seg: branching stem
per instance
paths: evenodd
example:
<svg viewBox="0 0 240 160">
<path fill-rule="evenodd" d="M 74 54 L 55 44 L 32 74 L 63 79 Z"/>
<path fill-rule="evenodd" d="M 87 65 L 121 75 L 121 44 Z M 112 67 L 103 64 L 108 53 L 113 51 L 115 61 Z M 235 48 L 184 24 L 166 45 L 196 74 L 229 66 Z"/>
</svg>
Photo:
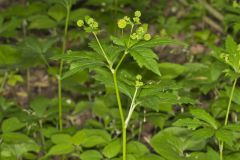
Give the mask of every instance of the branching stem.
<svg viewBox="0 0 240 160">
<path fill-rule="evenodd" d="M 235 79 L 233 83 L 233 84 L 230 95 L 228 105 L 226 114 L 224 124 L 225 127 L 228 123 L 228 120 L 231 108 L 232 101 L 234 93 L 235 87 L 236 87 L 237 79 Z M 225 142 L 221 141 L 219 143 L 220 156 L 220 160 L 223 160 L 223 153 L 224 143 Z"/>
<path fill-rule="evenodd" d="M 137 105 L 136 103 L 135 105 L 135 102 L 137 95 L 139 87 L 136 87 L 135 90 L 132 100 L 130 107 L 130 109 L 128 113 L 128 115 L 125 121 L 125 126 L 127 129 L 130 120 L 135 108 Z"/>
</svg>

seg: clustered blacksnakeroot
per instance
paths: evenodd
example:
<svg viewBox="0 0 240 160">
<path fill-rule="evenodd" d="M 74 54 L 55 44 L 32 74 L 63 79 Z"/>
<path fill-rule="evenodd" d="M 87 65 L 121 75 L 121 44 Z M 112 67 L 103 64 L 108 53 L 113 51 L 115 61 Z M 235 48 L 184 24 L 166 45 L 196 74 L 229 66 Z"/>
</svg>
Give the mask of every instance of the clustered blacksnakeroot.
<svg viewBox="0 0 240 160">
<path fill-rule="evenodd" d="M 131 26 L 131 30 L 135 27 L 133 26 L 138 26 L 135 31 L 136 32 L 131 32 L 130 37 L 133 40 L 143 40 L 143 39 L 147 41 L 151 39 L 151 36 L 148 32 L 147 34 L 147 30 L 141 22 L 140 18 L 141 16 L 141 12 L 139 11 L 135 11 L 134 16 L 132 19 L 130 17 L 126 16 L 125 16 L 121 19 L 118 20 L 117 24 L 119 29 L 124 29 L 129 25 Z M 84 20 L 81 19 L 77 21 L 77 26 L 81 28 L 82 26 L 86 32 L 97 32 L 99 29 L 98 21 L 97 23 L 92 17 L 86 16 Z"/>
<path fill-rule="evenodd" d="M 95 19 L 91 18 L 93 17 L 86 16 L 84 20 L 81 20 L 81 19 L 77 21 L 77 26 L 80 27 L 84 27 L 84 30 L 87 32 L 96 32 L 98 31 L 98 27 L 99 27 L 97 20 L 96 22 Z"/>
<path fill-rule="evenodd" d="M 138 88 L 143 86 L 144 84 L 142 81 L 142 76 L 138 74 L 136 77 L 136 79 L 135 86 L 138 87 Z"/>
</svg>

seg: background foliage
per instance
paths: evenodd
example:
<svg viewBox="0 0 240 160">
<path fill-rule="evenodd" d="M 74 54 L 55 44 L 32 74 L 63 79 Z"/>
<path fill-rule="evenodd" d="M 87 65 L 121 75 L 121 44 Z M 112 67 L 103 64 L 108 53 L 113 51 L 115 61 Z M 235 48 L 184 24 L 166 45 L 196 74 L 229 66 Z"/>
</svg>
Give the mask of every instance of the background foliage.
<svg viewBox="0 0 240 160">
<path fill-rule="evenodd" d="M 133 113 L 127 129 L 127 160 L 238 160 L 240 156 L 239 146 L 240 130 L 239 120 L 240 102 L 240 90 L 238 81 L 240 70 L 239 34 L 240 30 L 240 5 L 238 1 L 216 0 L 110 0 L 19 0 L 0 0 L 0 139 L 0 160 L 62 159 L 100 160 L 104 159 L 115 160 L 122 160 L 121 120 L 111 75 L 104 66 L 101 49 L 92 35 L 77 27 L 77 21 L 88 16 L 93 17 L 99 24 L 99 30 L 98 36 L 111 61 L 115 62 L 119 59 L 118 55 L 124 50 L 124 42 L 121 38 L 121 32 L 118 28 L 118 20 L 127 15 L 132 18 L 136 10 L 141 11 L 141 21 L 148 24 L 148 31 L 153 38 L 149 41 L 141 41 L 130 47 L 130 54 L 121 65 L 117 76 L 122 99 L 123 113 L 127 117 L 134 91 L 135 77 L 139 74 L 143 76 L 141 80 L 144 84 L 136 100 L 138 105 Z M 62 86 L 63 131 L 59 131 L 58 84 L 59 65 L 64 58 Z M 66 53 L 62 55 L 65 21 L 67 17 L 67 5 L 72 4 L 69 16 L 68 32 L 65 45 Z"/>
</svg>

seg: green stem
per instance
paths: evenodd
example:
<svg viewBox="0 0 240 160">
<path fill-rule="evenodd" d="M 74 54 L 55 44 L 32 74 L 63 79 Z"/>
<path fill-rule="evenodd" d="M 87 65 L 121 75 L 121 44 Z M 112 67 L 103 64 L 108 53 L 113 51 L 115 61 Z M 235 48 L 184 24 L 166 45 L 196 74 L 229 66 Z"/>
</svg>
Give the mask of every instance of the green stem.
<svg viewBox="0 0 240 160">
<path fill-rule="evenodd" d="M 131 37 L 132 31 L 133 33 L 134 24 L 131 25 L 131 30 L 129 36 L 127 46 L 127 48 L 129 48 Z"/>
<path fill-rule="evenodd" d="M 42 120 L 39 120 L 40 133 L 41 141 L 42 149 L 44 152 L 45 148 L 45 139 L 43 134 L 42 133 L 43 126 L 42 122 L 43 124 Z"/>
<path fill-rule="evenodd" d="M 138 91 L 139 87 L 136 87 L 133 98 L 132 97 L 132 102 L 131 103 L 129 112 L 127 117 L 125 121 L 125 126 L 127 129 L 128 124 L 130 120 L 134 110 L 137 105 L 135 103 L 136 98 Z"/>
<path fill-rule="evenodd" d="M 112 65 L 111 61 L 108 59 L 107 55 L 102 46 L 95 32 L 92 32 L 101 50 L 103 54 L 103 55 L 107 62 L 110 67 L 111 70 Z"/>
<path fill-rule="evenodd" d="M 8 72 L 5 72 L 3 80 L 1 84 L 0 90 L 0 94 L 2 92 L 6 83 L 8 76 Z"/>
<path fill-rule="evenodd" d="M 117 101 L 119 109 L 120 115 L 122 126 L 122 150 L 123 160 L 126 160 L 126 133 L 125 120 L 122 107 L 120 94 L 119 91 L 117 80 L 116 71 L 116 69 L 113 73 L 113 77 L 115 90 L 117 99 Z"/>
<path fill-rule="evenodd" d="M 58 102 L 59 118 L 59 129 L 61 132 L 63 128 L 62 115 L 62 80 L 61 76 L 62 78 L 63 66 L 63 59 L 61 59 L 60 63 L 58 79 Z M 65 23 L 64 34 L 62 46 L 62 54 L 64 54 L 66 49 L 66 44 L 68 31 L 69 19 L 71 7 L 71 3 L 68 7 L 67 5 L 67 14 Z"/>
<path fill-rule="evenodd" d="M 237 79 L 235 79 L 233 83 L 233 84 L 230 95 L 228 104 L 227 111 L 224 123 L 224 127 L 225 126 L 228 124 L 228 120 L 231 108 L 232 101 L 234 93 L 235 87 L 236 87 Z M 219 145 L 220 155 L 220 160 L 223 160 L 223 156 L 224 142 L 221 141 Z"/>
<path fill-rule="evenodd" d="M 123 61 L 128 53 L 128 51 L 125 51 L 120 60 L 116 66 L 115 71 L 117 71 Z"/>
</svg>

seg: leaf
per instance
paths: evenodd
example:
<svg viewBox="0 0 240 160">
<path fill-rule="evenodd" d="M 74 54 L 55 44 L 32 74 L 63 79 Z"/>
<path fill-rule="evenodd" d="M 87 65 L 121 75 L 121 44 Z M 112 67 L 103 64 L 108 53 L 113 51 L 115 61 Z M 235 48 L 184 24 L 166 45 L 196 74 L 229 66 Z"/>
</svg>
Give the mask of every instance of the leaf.
<svg viewBox="0 0 240 160">
<path fill-rule="evenodd" d="M 1 68 L 2 66 L 6 67 L 6 65 L 13 65 L 18 63 L 19 61 L 20 63 L 20 58 L 18 50 L 17 51 L 16 47 L 9 45 L 0 45 L 0 64 Z"/>
<path fill-rule="evenodd" d="M 180 156 L 183 151 L 184 145 L 184 139 L 179 135 L 183 135 L 186 131 L 186 129 L 176 128 L 178 127 L 173 127 L 161 131 L 155 135 L 153 137 L 150 142 L 151 145 L 155 151 L 163 157 L 168 160 L 186 160 L 184 156 Z"/>
<path fill-rule="evenodd" d="M 198 139 L 205 140 L 212 137 L 215 133 L 215 132 L 216 131 L 211 128 L 202 128 L 200 129 L 199 129 L 193 132 L 191 138 L 195 139 L 196 140 L 200 140 Z"/>
<path fill-rule="evenodd" d="M 53 148 L 52 146 L 46 156 L 57 155 L 63 155 L 68 154 L 74 151 L 74 148 L 72 144 L 56 144 L 58 145 L 54 145 Z"/>
<path fill-rule="evenodd" d="M 137 48 L 142 47 L 146 48 L 153 47 L 160 45 L 185 45 L 186 47 L 186 44 L 180 41 L 176 40 L 175 40 L 168 38 L 155 37 L 148 41 L 141 41 L 130 48 L 134 49 Z"/>
<path fill-rule="evenodd" d="M 24 127 L 25 125 L 24 123 L 20 122 L 18 118 L 14 117 L 10 117 L 12 118 L 9 118 L 3 121 L 2 125 L 2 129 L 3 133 L 12 132 L 20 129 Z"/>
<path fill-rule="evenodd" d="M 131 55 L 140 67 L 141 69 L 144 66 L 145 67 L 149 70 L 155 73 L 160 76 L 161 76 L 161 74 L 159 70 L 158 64 L 156 60 L 158 59 L 157 55 L 150 49 L 142 48 L 134 48 L 136 49 L 131 49 L 130 52 Z"/>
<path fill-rule="evenodd" d="M 237 52 L 238 45 L 237 44 L 234 40 L 229 34 L 226 39 L 225 44 L 226 51 L 230 54 L 235 54 L 236 50 Z"/>
<path fill-rule="evenodd" d="M 142 156 L 138 159 L 141 160 L 165 160 L 165 159 L 157 155 L 153 154 L 146 154 Z"/>
<path fill-rule="evenodd" d="M 60 21 L 65 17 L 65 13 L 66 11 L 64 7 L 61 5 L 57 4 L 53 6 L 48 10 L 48 15 L 55 19 L 55 20 L 59 22 Z"/>
<path fill-rule="evenodd" d="M 117 139 L 113 141 L 109 143 L 109 144 L 105 146 L 102 152 L 105 157 L 109 158 L 109 159 L 117 156 L 121 151 L 122 146 L 121 143 L 120 139 Z"/>
<path fill-rule="evenodd" d="M 113 36 L 110 37 L 110 38 L 114 44 L 121 46 L 125 46 L 125 44 L 123 40 L 117 37 Z"/>
<path fill-rule="evenodd" d="M 138 157 L 143 155 L 147 153 L 149 153 L 149 151 L 147 147 L 141 143 L 137 141 L 132 141 L 128 143 L 127 146 L 127 153 L 130 154 L 135 155 L 135 157 Z"/>
<path fill-rule="evenodd" d="M 216 132 L 216 136 L 219 141 L 222 141 L 227 144 L 231 146 L 233 146 L 234 143 L 237 139 L 234 135 L 232 131 L 224 129 L 220 128 L 222 129 L 217 130 Z"/>
<path fill-rule="evenodd" d="M 50 99 L 43 97 L 37 97 L 31 102 L 30 106 L 33 110 L 35 112 L 36 116 L 40 117 L 44 117 L 48 115 L 46 112 L 47 108 L 50 104 L 51 100 L 50 102 Z"/>
<path fill-rule="evenodd" d="M 194 117 L 204 121 L 208 123 L 215 129 L 219 128 L 218 127 L 218 122 L 207 112 L 203 109 L 197 108 L 199 109 L 191 109 L 190 112 Z"/>
<path fill-rule="evenodd" d="M 177 77 L 186 71 L 187 68 L 186 67 L 179 64 L 164 62 L 166 63 L 161 63 L 159 64 L 159 68 L 161 72 L 162 76 L 162 78 L 167 79 L 173 79 Z"/>
<path fill-rule="evenodd" d="M 240 132 L 240 124 L 229 124 L 225 126 L 223 126 L 223 129 L 230 130 L 233 132 Z"/>
<path fill-rule="evenodd" d="M 77 73 L 85 69 L 90 69 L 105 65 L 102 59 L 103 58 L 101 58 L 92 52 L 77 52 L 69 51 L 68 54 L 61 55 L 53 57 L 53 59 L 62 59 L 70 63 L 71 63 L 70 69 L 63 75 L 62 79 L 64 79 Z"/>
<path fill-rule="evenodd" d="M 103 156 L 98 151 L 94 150 L 89 150 L 87 151 L 86 151 L 80 154 L 80 156 L 81 160 L 101 160 Z"/>
<path fill-rule="evenodd" d="M 185 118 L 183 119 L 179 119 L 175 122 L 173 124 L 174 126 L 181 127 L 187 127 L 189 129 L 195 130 L 197 128 L 204 125 L 204 124 L 206 124 L 201 121 L 195 118 L 191 119 L 193 118 Z"/>
<path fill-rule="evenodd" d="M 48 17 L 49 16 L 43 15 L 38 15 L 34 17 L 32 17 L 31 23 L 30 21 L 29 29 L 48 29 L 52 28 L 56 26 L 56 22 Z"/>
<path fill-rule="evenodd" d="M 88 148 L 93 147 L 97 145 L 103 145 L 109 143 L 110 140 L 111 142 L 111 137 L 105 130 L 95 129 L 83 129 L 75 134 L 72 138 L 72 143 L 76 145 L 81 145 Z"/>
<path fill-rule="evenodd" d="M 69 144 L 67 143 L 71 144 L 71 136 L 67 134 L 56 134 L 51 136 L 51 141 L 55 144 Z"/>
<path fill-rule="evenodd" d="M 118 56 L 124 49 L 116 46 L 111 45 L 101 44 L 101 45 L 106 55 L 111 62 L 114 63 L 114 62 Z M 93 50 L 104 58 L 105 61 L 104 54 L 104 53 L 103 53 L 101 48 L 97 42 L 98 41 L 93 40 L 95 41 L 91 41 L 89 44 L 89 47 L 93 49 Z"/>
</svg>

